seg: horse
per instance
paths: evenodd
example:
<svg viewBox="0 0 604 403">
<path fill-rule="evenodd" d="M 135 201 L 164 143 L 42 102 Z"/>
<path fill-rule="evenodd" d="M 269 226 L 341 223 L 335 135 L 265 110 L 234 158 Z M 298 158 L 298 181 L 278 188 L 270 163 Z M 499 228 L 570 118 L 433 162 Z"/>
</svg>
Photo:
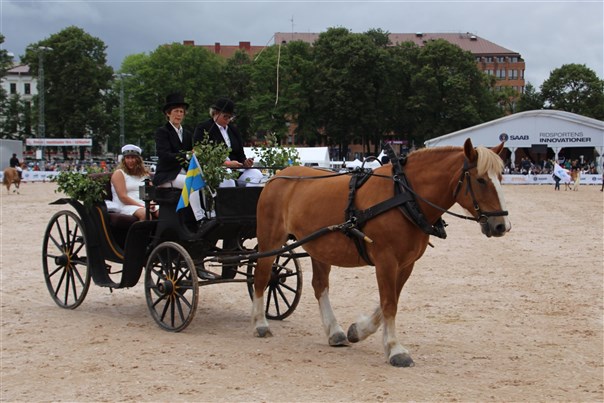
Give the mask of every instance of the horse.
<svg viewBox="0 0 604 403">
<path fill-rule="evenodd" d="M 10 188 L 13 183 L 15 187 L 12 193 L 20 194 L 19 189 L 21 181 L 21 178 L 16 168 L 11 167 L 7 167 L 3 172 L 3 183 L 7 189 L 7 193 L 10 194 Z"/>
<path fill-rule="evenodd" d="M 319 307 L 323 326 L 330 346 L 344 346 L 364 340 L 383 326 L 383 345 L 388 362 L 395 367 L 409 367 L 415 364 L 408 350 L 397 340 L 395 321 L 400 294 L 416 262 L 424 253 L 429 243 L 429 236 L 424 225 L 421 230 L 400 208 L 390 208 L 366 220 L 363 227 L 356 227 L 349 233 L 342 233 L 338 224 L 346 221 L 345 210 L 349 209 L 350 175 L 340 175 L 302 166 L 290 166 L 271 178 L 261 193 L 257 207 L 257 229 L 258 257 L 254 275 L 252 322 L 254 337 L 272 336 L 264 311 L 264 292 L 270 279 L 275 254 L 270 252 L 281 248 L 293 237 L 311 257 L 313 275 L 312 284 Z M 503 162 L 499 155 L 504 143 L 492 148 L 474 147 L 468 138 L 462 147 L 450 146 L 417 150 L 408 155 L 403 167 L 404 175 L 393 173 L 394 163 L 389 163 L 374 170 L 356 192 L 354 207 L 365 212 L 394 197 L 396 187 L 402 176 L 407 178 L 406 192 L 414 194 L 420 213 L 430 225 L 437 224 L 445 212 L 478 222 L 483 234 L 488 237 L 501 237 L 511 230 L 501 185 Z M 367 266 L 368 262 L 375 267 L 380 302 L 373 312 L 352 324 L 346 334 L 336 319 L 329 298 L 329 276 L 332 265 L 343 267 Z M 447 211 L 456 202 L 469 212 L 469 216 L 460 215 Z M 363 239 L 365 254 L 358 248 L 354 238 Z M 321 229 L 329 229 L 317 237 L 311 236 Z"/>
</svg>

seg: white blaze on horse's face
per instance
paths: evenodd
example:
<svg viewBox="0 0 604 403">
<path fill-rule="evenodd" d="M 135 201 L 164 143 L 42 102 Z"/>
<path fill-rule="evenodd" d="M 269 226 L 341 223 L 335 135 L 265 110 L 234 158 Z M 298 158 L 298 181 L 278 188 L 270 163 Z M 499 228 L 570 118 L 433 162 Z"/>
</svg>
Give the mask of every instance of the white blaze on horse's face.
<svg viewBox="0 0 604 403">
<path fill-rule="evenodd" d="M 489 173 L 489 178 L 493 184 L 495 188 L 498 198 L 501 211 L 508 211 L 506 205 L 502 186 L 499 175 L 494 175 L 493 173 Z M 503 236 L 507 232 L 511 231 L 511 223 L 508 216 L 502 216 L 504 228 L 504 231 L 497 231 L 484 235 L 491 236 Z"/>
</svg>

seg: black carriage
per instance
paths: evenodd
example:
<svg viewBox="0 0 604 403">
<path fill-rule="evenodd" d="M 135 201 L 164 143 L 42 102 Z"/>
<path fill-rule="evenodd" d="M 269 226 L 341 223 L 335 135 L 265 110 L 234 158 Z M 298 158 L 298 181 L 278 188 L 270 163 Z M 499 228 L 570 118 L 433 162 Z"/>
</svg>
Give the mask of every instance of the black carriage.
<svg viewBox="0 0 604 403">
<path fill-rule="evenodd" d="M 48 289 L 56 304 L 65 309 L 75 309 L 83 302 L 88 292 L 91 280 L 98 286 L 116 289 L 132 287 L 137 284 L 144 270 L 144 287 L 147 304 L 153 318 L 164 329 L 177 332 L 186 328 L 195 316 L 201 286 L 231 282 L 246 282 L 250 297 L 253 297 L 253 276 L 255 265 L 256 206 L 262 187 L 219 188 L 215 200 L 215 216 L 200 227 L 193 218 L 190 208 L 175 210 L 182 190 L 147 186 L 140 188 L 148 204 L 153 199 L 160 207 L 158 220 L 136 221 L 135 217 L 109 212 L 104 202 L 86 206 L 72 198 L 62 198 L 50 204 L 69 205 L 76 211 L 62 210 L 53 215 L 47 226 L 43 242 L 43 272 Z M 274 264 L 265 310 L 267 318 L 280 320 L 286 318 L 296 309 L 302 291 L 302 272 L 299 260 L 304 254 L 295 253 L 291 248 L 286 247 L 274 253 L 277 257 Z M 216 269 L 223 269 L 225 259 L 235 274 L 230 276 L 219 274 Z M 109 174 L 99 174 L 98 179 L 104 176 L 107 183 L 105 196 L 110 198 Z"/>
</svg>

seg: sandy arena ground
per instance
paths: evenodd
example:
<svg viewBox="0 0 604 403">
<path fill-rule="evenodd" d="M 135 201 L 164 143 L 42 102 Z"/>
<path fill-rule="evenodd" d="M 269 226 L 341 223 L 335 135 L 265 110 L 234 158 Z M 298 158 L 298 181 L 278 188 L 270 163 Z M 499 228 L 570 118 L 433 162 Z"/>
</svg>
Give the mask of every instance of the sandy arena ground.
<svg viewBox="0 0 604 403">
<path fill-rule="evenodd" d="M 293 315 L 281 322 L 271 322 L 274 338 L 253 338 L 250 323 L 251 304 L 244 283 L 201 287 L 197 315 L 185 331 L 175 334 L 161 330 L 149 315 L 142 282 L 130 289 L 113 291 L 92 285 L 84 303 L 77 310 L 61 310 L 51 299 L 42 276 L 41 253 L 43 234 L 50 217 L 65 206 L 48 205 L 59 197 L 52 182 L 22 184 L 21 195 L 1 193 L 1 401 L 259 401 L 393 401 L 600 402 L 604 401 L 603 373 L 603 194 L 598 186 L 581 186 L 580 190 L 554 192 L 553 186 L 504 186 L 513 228 L 504 238 L 488 239 L 481 234 L 477 223 L 448 217 L 447 240 L 434 239 L 403 290 L 397 320 L 399 339 L 409 350 L 417 365 L 406 369 L 388 366 L 381 344 L 381 329 L 367 340 L 346 348 L 330 348 L 322 329 L 316 301 L 312 292 L 309 259 L 303 259 L 305 279 L 302 300 Z M 361 314 L 371 312 L 378 300 L 373 267 L 351 269 L 333 268 L 331 296 L 334 309 L 345 330 Z"/>
</svg>

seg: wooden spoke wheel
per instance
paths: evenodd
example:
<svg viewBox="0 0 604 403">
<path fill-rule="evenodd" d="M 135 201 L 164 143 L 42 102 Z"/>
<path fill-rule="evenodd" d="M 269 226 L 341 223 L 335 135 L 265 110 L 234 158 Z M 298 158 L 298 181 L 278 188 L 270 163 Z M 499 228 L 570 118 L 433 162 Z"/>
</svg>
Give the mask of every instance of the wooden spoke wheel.
<svg viewBox="0 0 604 403">
<path fill-rule="evenodd" d="M 86 296 L 90 285 L 91 275 L 86 247 L 87 241 L 81 220 L 74 212 L 64 210 L 56 213 L 51 219 L 47 226 L 43 241 L 42 258 L 44 276 L 47 287 L 55 303 L 64 309 L 75 309 L 82 303 Z"/>
<path fill-rule="evenodd" d="M 282 320 L 291 315 L 296 308 L 300 300 L 301 296 L 303 281 L 302 272 L 299 260 L 291 250 L 277 256 L 273 264 L 272 269 L 271 277 L 265 291 L 265 314 L 268 319 L 277 320 Z M 253 300 L 254 291 L 253 282 L 253 272 L 256 266 L 256 260 L 248 264 L 247 272 L 248 274 L 248 293 Z"/>
<path fill-rule="evenodd" d="M 159 244 L 150 254 L 146 265 L 145 276 L 145 292 L 147 304 L 153 318 L 162 328 L 169 331 L 178 332 L 186 328 L 191 322 L 196 312 L 199 292 L 197 272 L 194 263 L 186 249 L 177 243 L 169 241 Z"/>
</svg>

